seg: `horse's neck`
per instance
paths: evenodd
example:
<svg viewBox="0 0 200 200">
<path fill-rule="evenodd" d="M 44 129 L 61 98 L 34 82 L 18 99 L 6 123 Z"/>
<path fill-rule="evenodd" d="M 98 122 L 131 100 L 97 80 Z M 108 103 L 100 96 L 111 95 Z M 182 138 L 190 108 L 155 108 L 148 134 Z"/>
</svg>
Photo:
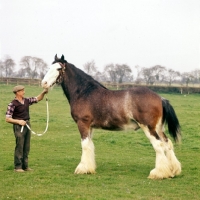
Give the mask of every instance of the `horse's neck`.
<svg viewBox="0 0 200 200">
<path fill-rule="evenodd" d="M 95 84 L 95 87 L 107 89 L 102 85 L 96 81 L 90 76 L 81 70 L 70 64 L 67 64 L 67 65 L 63 81 L 62 86 L 64 92 L 69 102 L 70 102 L 77 99 L 80 96 L 78 95 L 83 95 L 90 91 L 87 89 L 91 86 L 93 87 Z"/>
<path fill-rule="evenodd" d="M 70 95 L 68 87 L 66 87 L 66 83 L 64 81 L 61 85 L 64 93 L 70 103 L 71 98 L 69 97 L 72 95 Z"/>
<path fill-rule="evenodd" d="M 77 67 L 70 65 L 72 64 L 68 64 L 67 67 L 63 80 L 63 83 L 61 85 L 64 92 L 69 102 L 70 102 L 74 99 L 77 98 L 77 92 L 80 87 L 82 87 L 83 86 L 79 84 L 79 83 L 81 76 L 77 78 L 78 73 L 76 72 L 80 70 L 76 68 Z"/>
</svg>

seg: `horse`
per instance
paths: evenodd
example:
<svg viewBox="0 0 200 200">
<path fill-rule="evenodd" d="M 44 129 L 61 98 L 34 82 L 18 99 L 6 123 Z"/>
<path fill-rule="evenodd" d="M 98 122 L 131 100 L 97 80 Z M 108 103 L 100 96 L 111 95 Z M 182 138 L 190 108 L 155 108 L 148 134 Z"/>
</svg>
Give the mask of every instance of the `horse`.
<svg viewBox="0 0 200 200">
<path fill-rule="evenodd" d="M 146 87 L 133 87 L 132 89 L 120 90 L 110 90 L 105 87 L 83 71 L 66 61 L 63 54 L 59 59 L 56 54 L 53 62 L 41 83 L 42 87 L 47 89 L 52 87 L 56 84 L 60 84 L 69 103 L 71 111 L 71 116 L 76 123 L 80 132 L 82 151 L 81 160 L 75 170 L 74 174 L 84 174 L 95 173 L 96 167 L 94 147 L 94 144 L 92 140 L 92 130 L 96 128 L 101 129 L 117 131 L 121 130 L 130 129 L 136 130 L 141 128 L 152 145 L 156 154 L 155 168 L 151 170 L 148 178 L 153 179 L 158 179 L 171 178 L 181 173 L 181 165 L 174 153 L 173 144 L 171 140 L 164 134 L 165 124 L 168 124 L 168 131 L 172 138 L 177 142 L 181 140 L 180 124 L 174 109 L 167 99 L 162 98 L 156 93 Z"/>
</svg>

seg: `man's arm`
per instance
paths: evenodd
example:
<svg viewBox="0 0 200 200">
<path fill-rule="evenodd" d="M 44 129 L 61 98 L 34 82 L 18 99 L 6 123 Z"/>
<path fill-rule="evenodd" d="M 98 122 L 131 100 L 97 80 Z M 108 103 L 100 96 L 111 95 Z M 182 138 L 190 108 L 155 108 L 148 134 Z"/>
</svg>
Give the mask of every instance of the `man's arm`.
<svg viewBox="0 0 200 200">
<path fill-rule="evenodd" d="M 43 92 L 36 97 L 38 101 L 41 101 L 44 97 L 44 95 L 48 93 L 48 89 L 44 89 Z"/>
<path fill-rule="evenodd" d="M 14 119 L 10 117 L 6 117 L 6 122 L 14 124 L 18 124 L 23 126 L 26 125 L 26 121 L 22 120 Z"/>
<path fill-rule="evenodd" d="M 22 125 L 23 127 L 26 123 L 26 121 L 22 120 L 14 119 L 12 118 L 13 112 L 15 108 L 15 107 L 12 102 L 11 102 L 8 106 L 7 108 L 5 121 L 9 123 Z"/>
</svg>

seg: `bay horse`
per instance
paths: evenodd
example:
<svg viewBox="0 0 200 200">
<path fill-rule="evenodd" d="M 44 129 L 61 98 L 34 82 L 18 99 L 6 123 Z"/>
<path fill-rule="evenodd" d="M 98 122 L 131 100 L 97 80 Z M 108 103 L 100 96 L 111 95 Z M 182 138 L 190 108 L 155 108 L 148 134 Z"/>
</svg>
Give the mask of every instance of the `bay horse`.
<svg viewBox="0 0 200 200">
<path fill-rule="evenodd" d="M 129 128 L 136 130 L 140 128 L 143 130 L 146 136 L 150 141 L 155 151 L 156 155 L 155 168 L 151 170 L 148 178 L 155 179 L 171 178 L 181 173 L 181 165 L 175 155 L 172 142 L 164 133 L 164 126 L 167 122 L 169 132 L 173 139 L 176 141 L 180 140 L 181 136 L 179 122 L 175 112 L 169 101 L 161 97 L 156 93 L 145 87 L 136 87 L 131 89 L 114 91 L 108 89 L 81 70 L 66 61 L 63 55 L 59 59 L 56 54 L 53 62 L 49 70 L 44 77 L 41 84 L 43 88 L 49 88 L 57 83 L 61 84 L 63 90 L 69 103 L 71 111 L 71 115 L 78 127 L 81 137 L 82 154 L 80 162 L 75 170 L 75 174 L 80 174 L 95 173 L 96 168 L 94 146 L 92 139 L 92 128 L 99 128 L 109 130 L 123 130 Z"/>
</svg>

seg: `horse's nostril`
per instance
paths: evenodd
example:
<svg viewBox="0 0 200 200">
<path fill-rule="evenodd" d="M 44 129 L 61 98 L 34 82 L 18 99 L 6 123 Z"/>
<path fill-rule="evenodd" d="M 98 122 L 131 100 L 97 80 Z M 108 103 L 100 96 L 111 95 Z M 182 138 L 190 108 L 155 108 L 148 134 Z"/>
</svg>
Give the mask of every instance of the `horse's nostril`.
<svg viewBox="0 0 200 200">
<path fill-rule="evenodd" d="M 43 88 L 47 86 L 47 81 L 42 81 L 41 84 Z"/>
<path fill-rule="evenodd" d="M 46 85 L 47 83 L 47 81 L 42 81 L 42 85 Z"/>
</svg>

